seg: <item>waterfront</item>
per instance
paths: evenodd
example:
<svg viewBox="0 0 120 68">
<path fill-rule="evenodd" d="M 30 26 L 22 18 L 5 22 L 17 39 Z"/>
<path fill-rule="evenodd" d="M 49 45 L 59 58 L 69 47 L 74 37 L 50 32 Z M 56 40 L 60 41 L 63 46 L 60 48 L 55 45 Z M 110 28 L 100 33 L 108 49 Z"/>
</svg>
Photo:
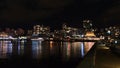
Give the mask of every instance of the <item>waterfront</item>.
<svg viewBox="0 0 120 68">
<path fill-rule="evenodd" d="M 64 42 L 59 42 L 55 41 L 57 42 L 51 41 L 41 41 L 35 40 L 31 41 L 23 40 L 19 40 L 15 42 L 7 41 L 0 41 L 0 61 L 1 59 L 0 64 L 2 65 L 6 65 L 14 67 L 14 65 L 20 65 L 22 67 L 21 65 L 25 65 L 29 67 L 36 66 L 45 68 L 49 68 L 51 67 L 56 68 L 57 65 L 57 68 L 65 67 L 69 67 L 72 68 L 76 67 L 78 63 L 82 62 L 82 61 L 84 57 L 92 47 L 95 43 L 96 42 L 68 42 L 70 41 Z"/>
</svg>

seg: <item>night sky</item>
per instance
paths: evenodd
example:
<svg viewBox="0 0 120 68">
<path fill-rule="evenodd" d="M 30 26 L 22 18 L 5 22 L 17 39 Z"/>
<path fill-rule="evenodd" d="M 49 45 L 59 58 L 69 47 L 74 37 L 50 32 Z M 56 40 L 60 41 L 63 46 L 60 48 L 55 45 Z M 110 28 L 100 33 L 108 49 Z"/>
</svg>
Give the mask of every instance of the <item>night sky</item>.
<svg viewBox="0 0 120 68">
<path fill-rule="evenodd" d="M 82 20 L 84 19 L 88 19 L 93 20 L 93 24 L 97 27 L 105 27 L 107 26 L 119 24 L 120 20 L 120 1 L 118 0 L 0 0 L 0 26 L 1 28 L 6 27 L 11 27 L 15 28 L 17 27 L 28 28 L 32 28 L 30 27 L 36 24 L 42 24 L 48 26 L 49 26 L 56 29 L 61 27 L 61 24 L 65 22 L 66 23 L 71 26 L 76 27 L 81 27 L 82 25 Z"/>
</svg>

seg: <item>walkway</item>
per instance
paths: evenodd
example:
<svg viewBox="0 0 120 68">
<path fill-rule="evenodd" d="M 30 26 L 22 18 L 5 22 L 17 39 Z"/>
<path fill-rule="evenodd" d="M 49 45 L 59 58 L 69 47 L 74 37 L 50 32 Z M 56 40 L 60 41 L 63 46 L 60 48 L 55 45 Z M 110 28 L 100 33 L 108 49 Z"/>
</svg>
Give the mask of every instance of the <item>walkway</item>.
<svg viewBox="0 0 120 68">
<path fill-rule="evenodd" d="M 120 68 L 120 56 L 118 56 L 112 52 L 109 48 L 104 45 L 98 45 L 97 47 L 96 54 L 95 67 L 96 68 Z"/>
</svg>

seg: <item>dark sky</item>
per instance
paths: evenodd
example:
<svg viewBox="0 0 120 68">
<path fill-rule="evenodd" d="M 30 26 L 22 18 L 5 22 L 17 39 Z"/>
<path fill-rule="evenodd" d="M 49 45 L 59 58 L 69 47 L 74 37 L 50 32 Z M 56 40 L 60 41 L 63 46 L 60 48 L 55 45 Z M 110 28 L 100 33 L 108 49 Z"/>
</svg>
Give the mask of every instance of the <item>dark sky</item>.
<svg viewBox="0 0 120 68">
<path fill-rule="evenodd" d="M 63 22 L 65 22 L 69 24 L 71 26 L 78 26 L 76 27 L 82 26 L 81 20 L 82 21 L 84 19 L 89 19 L 93 20 L 93 24 L 95 24 L 95 26 L 100 26 L 108 25 L 119 24 L 120 20 L 120 1 L 118 0 L 0 0 L 0 26 L 3 27 L 11 26 L 14 27 L 29 27 L 34 25 L 35 24 L 42 24 L 50 26 L 56 28 L 60 27 Z"/>
</svg>

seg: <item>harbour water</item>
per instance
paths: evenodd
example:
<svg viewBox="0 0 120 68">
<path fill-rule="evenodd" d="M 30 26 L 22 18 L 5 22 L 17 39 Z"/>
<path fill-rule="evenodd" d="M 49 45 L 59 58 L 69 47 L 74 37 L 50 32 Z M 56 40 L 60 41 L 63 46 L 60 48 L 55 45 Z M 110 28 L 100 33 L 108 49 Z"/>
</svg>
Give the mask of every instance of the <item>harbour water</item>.
<svg viewBox="0 0 120 68">
<path fill-rule="evenodd" d="M 6 41 L 2 40 L 1 42 L 0 40 L 0 65 L 6 65 L 10 67 L 17 67 L 14 65 L 20 65 L 18 66 L 23 67 L 24 65 L 29 67 L 33 67 L 37 66 L 35 67 L 46 68 L 61 68 L 68 67 L 72 68 L 76 67 L 78 63 L 82 62 L 82 60 L 87 53 L 92 47 L 95 43 L 96 42 L 73 42 L 65 41 L 67 42 L 47 41 L 43 41 L 35 40 L 31 41 L 23 40 L 19 41 L 21 40 L 13 41 Z"/>
</svg>

